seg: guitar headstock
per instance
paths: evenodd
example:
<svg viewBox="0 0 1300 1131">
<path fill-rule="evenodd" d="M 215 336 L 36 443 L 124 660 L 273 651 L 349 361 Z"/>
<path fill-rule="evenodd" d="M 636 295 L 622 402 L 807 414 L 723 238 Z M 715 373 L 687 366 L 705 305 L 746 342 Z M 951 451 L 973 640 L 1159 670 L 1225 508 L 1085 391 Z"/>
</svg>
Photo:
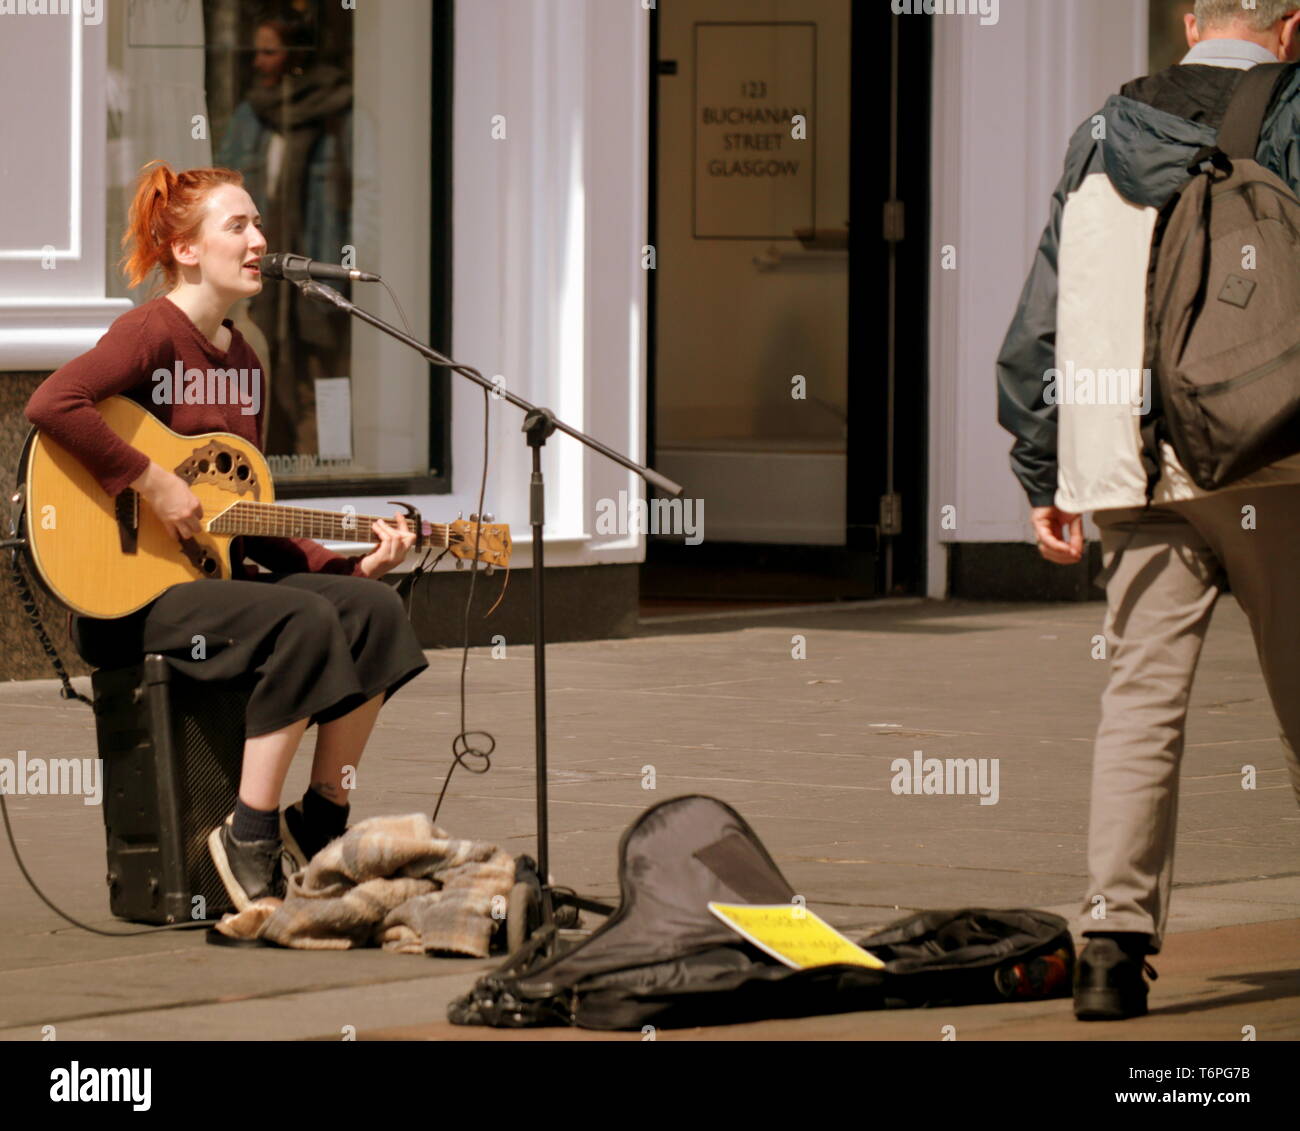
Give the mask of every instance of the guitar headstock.
<svg viewBox="0 0 1300 1131">
<path fill-rule="evenodd" d="M 459 519 L 448 524 L 448 548 L 453 555 L 466 560 L 475 560 L 475 539 L 479 540 L 477 560 L 493 566 L 508 567 L 511 558 L 512 542 L 508 525 L 473 522 Z"/>
</svg>

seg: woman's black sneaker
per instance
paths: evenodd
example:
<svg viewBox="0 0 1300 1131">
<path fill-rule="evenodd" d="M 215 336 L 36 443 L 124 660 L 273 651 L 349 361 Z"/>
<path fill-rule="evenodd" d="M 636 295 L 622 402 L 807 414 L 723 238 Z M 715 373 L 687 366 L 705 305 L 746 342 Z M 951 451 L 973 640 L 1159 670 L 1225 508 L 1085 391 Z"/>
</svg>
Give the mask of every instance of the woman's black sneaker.
<svg viewBox="0 0 1300 1131">
<path fill-rule="evenodd" d="M 316 854 L 336 837 L 323 835 L 310 827 L 306 821 L 302 804 L 300 800 L 281 812 L 281 836 L 286 853 L 291 859 L 296 870 L 303 870 Z"/>
<path fill-rule="evenodd" d="M 244 842 L 235 839 L 231 832 L 233 813 L 224 823 L 213 830 L 208 839 L 209 851 L 225 888 L 237 910 L 242 911 L 257 899 L 269 896 L 283 898 L 286 891 L 286 880 L 281 862 L 284 848 L 279 839 Z"/>
<path fill-rule="evenodd" d="M 1074 987 L 1074 1012 L 1079 1020 L 1120 1020 L 1145 1015 L 1147 1010 L 1148 987 L 1143 972 L 1156 979 L 1156 971 L 1144 960 L 1145 942 L 1125 950 L 1113 937 L 1095 936 L 1089 939 L 1076 964 Z"/>
</svg>

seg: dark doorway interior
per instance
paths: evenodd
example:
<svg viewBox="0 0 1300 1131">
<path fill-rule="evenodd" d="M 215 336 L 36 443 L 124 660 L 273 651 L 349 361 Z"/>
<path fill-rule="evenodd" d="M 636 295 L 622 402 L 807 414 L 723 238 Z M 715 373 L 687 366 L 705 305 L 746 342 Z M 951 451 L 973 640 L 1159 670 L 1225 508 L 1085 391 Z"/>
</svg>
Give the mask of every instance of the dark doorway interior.
<svg viewBox="0 0 1300 1131">
<path fill-rule="evenodd" d="M 826 545 L 715 539 L 706 532 L 704 543 L 690 547 L 678 539 L 649 536 L 641 578 L 642 611 L 677 610 L 696 601 L 807 601 L 859 599 L 924 592 L 927 446 L 928 243 L 931 21 L 893 16 L 888 7 L 853 4 L 851 44 L 848 264 L 847 379 L 843 538 Z M 651 12 L 650 244 L 661 248 L 661 194 L 683 188 L 661 183 L 660 84 L 691 82 L 689 61 L 665 56 L 661 50 L 660 10 Z M 648 449 L 651 462 L 658 466 L 658 363 L 663 356 L 664 272 L 649 271 L 648 366 Z"/>
</svg>

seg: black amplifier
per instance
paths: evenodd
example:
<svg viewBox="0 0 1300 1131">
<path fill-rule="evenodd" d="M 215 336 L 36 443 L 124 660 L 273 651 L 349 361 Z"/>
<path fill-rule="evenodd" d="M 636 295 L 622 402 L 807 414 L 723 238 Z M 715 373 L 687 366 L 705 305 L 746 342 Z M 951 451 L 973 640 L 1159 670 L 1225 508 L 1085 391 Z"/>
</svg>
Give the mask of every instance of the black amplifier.
<svg viewBox="0 0 1300 1131">
<path fill-rule="evenodd" d="M 151 654 L 134 666 L 94 671 L 92 679 L 98 748 L 103 765 L 103 813 L 106 829 L 110 911 L 122 919 L 156 924 L 215 919 L 233 908 L 208 852 L 207 835 L 234 809 L 242 762 L 247 689 L 235 683 L 197 682 L 172 669 L 161 655 Z"/>
</svg>

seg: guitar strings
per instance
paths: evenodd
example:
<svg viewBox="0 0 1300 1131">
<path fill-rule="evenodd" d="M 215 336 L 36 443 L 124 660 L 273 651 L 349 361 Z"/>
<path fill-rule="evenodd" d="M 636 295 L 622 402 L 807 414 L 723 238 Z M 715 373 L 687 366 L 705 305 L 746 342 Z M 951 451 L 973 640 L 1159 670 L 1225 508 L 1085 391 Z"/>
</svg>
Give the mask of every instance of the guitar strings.
<svg viewBox="0 0 1300 1131">
<path fill-rule="evenodd" d="M 300 532 L 304 537 L 343 538 L 350 531 L 363 524 L 367 528 L 381 517 L 296 507 L 279 504 L 242 500 L 233 504 L 210 522 L 206 528 L 210 533 L 273 536 L 293 536 Z M 429 529 L 428 539 L 438 539 L 438 547 L 451 544 L 451 523 L 424 523 Z M 269 526 L 252 529 L 247 524 L 263 518 Z M 314 525 L 300 527 L 292 523 L 293 518 Z"/>
</svg>

